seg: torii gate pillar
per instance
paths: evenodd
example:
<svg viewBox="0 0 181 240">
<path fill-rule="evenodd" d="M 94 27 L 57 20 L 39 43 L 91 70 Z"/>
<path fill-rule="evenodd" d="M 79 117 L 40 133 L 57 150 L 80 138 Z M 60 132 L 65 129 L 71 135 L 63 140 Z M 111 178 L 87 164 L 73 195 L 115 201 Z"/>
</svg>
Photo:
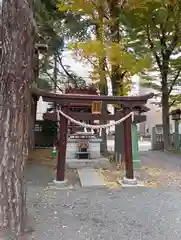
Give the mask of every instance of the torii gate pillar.
<svg viewBox="0 0 181 240">
<path fill-rule="evenodd" d="M 129 179 L 134 179 L 133 167 L 132 154 L 132 137 L 131 133 L 132 118 L 131 116 L 125 120 L 124 123 L 124 149 L 125 147 L 124 153 L 126 169 L 126 178 Z M 126 116 L 128 114 L 130 113 L 127 111 L 125 111 Z"/>
<path fill-rule="evenodd" d="M 132 134 L 131 130 L 132 124 L 132 118 L 131 116 L 125 120 L 124 123 L 124 157 L 126 172 L 126 176 L 122 179 L 124 180 L 120 180 L 120 182 L 122 185 L 123 186 L 133 186 L 137 185 L 137 180 L 138 179 L 134 178 L 133 164 L 132 149 Z M 130 110 L 129 109 L 125 109 L 125 115 L 129 114 Z"/>
<path fill-rule="evenodd" d="M 67 138 L 68 126 L 68 122 L 67 118 L 66 118 L 61 115 L 60 116 L 60 123 L 59 136 L 58 149 L 58 153 L 56 175 L 56 181 L 59 182 L 64 182 L 65 180 L 65 171 L 66 153 Z M 62 108 L 65 114 L 68 110 L 68 107 L 66 106 Z"/>
</svg>

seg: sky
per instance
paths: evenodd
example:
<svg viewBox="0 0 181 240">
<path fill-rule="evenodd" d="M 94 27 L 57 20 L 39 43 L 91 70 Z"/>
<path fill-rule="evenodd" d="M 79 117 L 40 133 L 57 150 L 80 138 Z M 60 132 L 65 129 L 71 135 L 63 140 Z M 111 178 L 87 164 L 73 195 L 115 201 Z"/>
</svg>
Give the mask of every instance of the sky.
<svg viewBox="0 0 181 240">
<path fill-rule="evenodd" d="M 76 61 L 73 55 L 70 51 L 65 51 L 63 57 L 62 61 L 64 65 L 69 65 L 74 72 L 75 70 L 75 72 L 86 80 L 89 80 L 89 72 L 91 69 L 91 67 L 89 66 L 85 66 L 83 63 Z"/>
<path fill-rule="evenodd" d="M 84 78 L 85 80 L 90 81 L 89 76 L 89 71 L 91 71 L 91 66 L 87 65 L 86 65 L 75 59 L 75 58 L 71 53 L 70 51 L 66 51 L 64 52 L 63 63 L 65 65 L 69 65 L 74 72 L 76 73 L 80 76 Z M 139 77 L 137 76 L 133 76 L 132 80 L 133 82 L 132 90 L 130 94 L 132 95 L 134 94 L 138 94 L 139 92 Z M 111 95 L 112 90 L 111 83 L 112 82 L 108 81 L 108 95 Z"/>
</svg>

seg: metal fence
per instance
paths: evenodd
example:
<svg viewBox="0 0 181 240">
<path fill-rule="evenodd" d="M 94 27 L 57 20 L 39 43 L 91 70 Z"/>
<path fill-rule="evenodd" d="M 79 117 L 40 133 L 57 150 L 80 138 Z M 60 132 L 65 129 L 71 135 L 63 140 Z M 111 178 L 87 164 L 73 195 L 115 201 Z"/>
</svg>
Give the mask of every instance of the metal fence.
<svg viewBox="0 0 181 240">
<path fill-rule="evenodd" d="M 151 142 L 151 146 L 152 150 L 162 150 L 164 149 L 163 138 L 163 134 L 159 133 L 159 134 L 155 131 L 155 127 L 153 127 L 152 132 Z M 176 134 L 172 133 L 170 135 L 170 141 L 171 147 L 175 148 L 173 147 L 175 147 L 174 144 L 175 146 L 174 141 L 175 135 Z M 179 136 L 180 144 L 181 147 L 181 133 Z"/>
</svg>

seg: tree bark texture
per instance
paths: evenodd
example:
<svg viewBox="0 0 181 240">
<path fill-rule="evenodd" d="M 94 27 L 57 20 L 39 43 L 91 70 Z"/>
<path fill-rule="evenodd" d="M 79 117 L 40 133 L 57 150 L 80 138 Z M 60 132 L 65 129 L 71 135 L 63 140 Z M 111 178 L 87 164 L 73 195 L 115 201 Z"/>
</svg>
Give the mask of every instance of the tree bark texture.
<svg viewBox="0 0 181 240">
<path fill-rule="evenodd" d="M 34 30 L 32 13 L 31 8 L 31 2 L 26 0 L 8 0 L 3 1 L 2 12 L 2 52 L 0 89 L 1 103 L 2 107 L 0 117 L 0 200 L 0 239 L 18 239 L 18 236 L 22 234 L 24 227 L 26 212 L 25 202 L 26 194 L 24 182 L 24 167 L 28 152 L 28 135 L 29 127 L 28 123 L 30 96 L 29 92 L 29 87 L 31 83 L 33 72 L 32 59 L 34 52 Z"/>
<path fill-rule="evenodd" d="M 29 107 L 30 111 L 29 112 L 29 134 L 28 146 L 29 150 L 32 150 L 35 146 L 35 126 L 36 120 L 37 104 L 38 98 L 35 96 L 30 96 L 29 102 L 30 100 Z M 39 75 L 39 53 L 37 49 L 34 52 L 34 54 L 32 60 L 33 69 L 31 81 L 36 83 L 38 79 Z"/>
<path fill-rule="evenodd" d="M 170 142 L 170 129 L 169 112 L 169 98 L 168 81 L 168 72 L 169 70 L 168 57 L 167 57 L 163 55 L 163 63 L 161 71 L 162 85 L 162 116 L 163 132 L 164 146 L 164 150 L 169 150 Z"/>
<path fill-rule="evenodd" d="M 120 12 L 120 1 L 116 0 L 110 0 L 108 1 L 109 7 L 111 21 L 110 26 L 110 40 L 111 42 L 119 44 L 121 39 L 120 30 L 120 18 L 119 20 Z M 122 95 L 123 95 L 123 82 L 125 73 L 126 72 L 121 70 L 119 63 L 118 65 L 112 64 L 111 69 L 111 76 L 112 92 L 113 96 Z M 119 131 L 121 128 L 116 125 L 115 128 L 115 138 L 114 145 L 115 153 L 118 154 L 124 154 L 124 147 L 120 147 L 116 142 L 116 140 L 121 139 L 123 140 L 124 138 L 124 133 L 123 131 Z M 122 125 L 122 130 L 124 127 L 124 123 L 119 124 Z M 116 107 L 115 109 L 115 113 L 117 111 Z"/>
<path fill-rule="evenodd" d="M 31 104 L 30 102 L 31 110 L 29 118 L 29 144 L 28 143 L 29 147 L 28 145 L 29 150 L 31 150 L 35 148 L 35 127 L 36 119 L 37 105 L 37 101 L 38 101 L 36 97 L 34 96 L 32 96 L 31 99 Z"/>
<path fill-rule="evenodd" d="M 120 14 L 120 10 L 119 1 L 117 0 L 109 0 L 108 2 L 109 6 L 110 18 L 111 19 L 110 26 L 110 40 L 111 42 L 119 44 L 121 39 L 120 32 L 120 20 L 119 18 Z M 121 92 L 123 92 L 123 83 L 122 72 L 118 63 L 118 65 L 112 64 L 111 67 L 111 73 L 112 91 L 114 96 L 118 95 L 118 92 L 121 88 Z"/>
<path fill-rule="evenodd" d="M 163 128 L 163 132 L 164 146 L 164 150 L 169 150 L 170 142 L 170 127 L 169 110 L 169 95 L 166 93 L 162 93 L 162 114 Z"/>
<path fill-rule="evenodd" d="M 99 61 L 100 79 L 99 86 L 101 96 L 102 95 L 106 95 L 108 94 L 108 90 L 106 74 L 106 58 L 103 54 L 103 56 L 100 56 Z M 102 26 L 103 26 L 103 19 L 101 9 L 99 9 L 100 13 L 99 11 L 100 20 L 99 18 L 99 24 L 96 24 L 96 39 L 100 41 L 103 41 L 104 37 L 104 30 Z M 104 155 L 106 155 L 108 151 L 107 146 L 107 135 L 106 128 L 104 128 L 103 130 L 102 128 L 101 135 L 102 141 L 100 147 L 101 153 Z M 104 117 L 104 113 L 107 112 L 107 104 L 104 104 L 103 102 L 102 109 L 102 113 Z M 100 124 L 107 124 L 107 119 L 103 118 L 100 122 Z"/>
</svg>

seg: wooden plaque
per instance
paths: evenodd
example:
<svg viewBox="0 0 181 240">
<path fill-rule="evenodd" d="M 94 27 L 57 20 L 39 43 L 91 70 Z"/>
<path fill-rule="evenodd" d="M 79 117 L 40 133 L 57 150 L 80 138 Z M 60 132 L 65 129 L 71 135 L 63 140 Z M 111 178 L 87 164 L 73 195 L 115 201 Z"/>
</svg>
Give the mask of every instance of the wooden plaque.
<svg viewBox="0 0 181 240">
<path fill-rule="evenodd" d="M 92 104 L 92 114 L 101 114 L 102 108 L 102 101 L 93 101 Z"/>
</svg>

